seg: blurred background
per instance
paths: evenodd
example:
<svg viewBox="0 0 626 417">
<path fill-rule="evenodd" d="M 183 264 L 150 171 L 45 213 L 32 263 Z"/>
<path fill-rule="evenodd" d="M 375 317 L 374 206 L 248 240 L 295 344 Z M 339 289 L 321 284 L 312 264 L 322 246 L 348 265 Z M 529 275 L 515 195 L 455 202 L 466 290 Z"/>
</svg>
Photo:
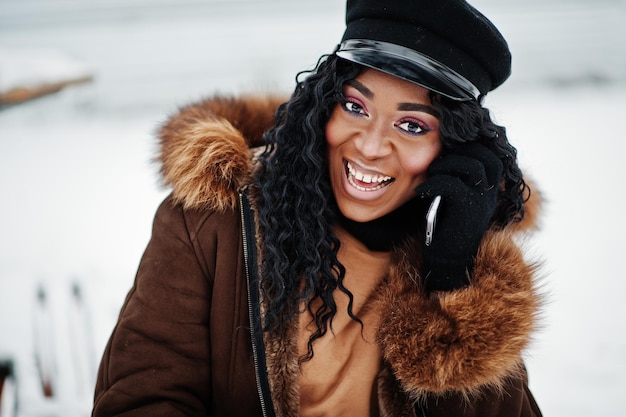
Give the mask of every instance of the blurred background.
<svg viewBox="0 0 626 417">
<path fill-rule="evenodd" d="M 320 55 L 331 51 L 343 33 L 344 0 L 0 0 L 0 417 L 89 416 L 97 365 L 150 234 L 152 216 L 168 191 L 160 186 L 157 166 L 152 163 L 156 147 L 154 131 L 177 107 L 214 93 L 291 92 L 296 72 L 313 67 Z M 525 242 L 530 258 L 544 261 L 541 284 L 547 300 L 541 328 L 526 356 L 532 389 L 546 417 L 624 416 L 622 396 L 626 389 L 626 312 L 623 301 L 626 274 L 619 261 L 626 246 L 623 193 L 626 97 L 626 0 L 473 0 L 473 4 L 491 18 L 508 40 L 514 56 L 511 80 L 487 97 L 486 103 L 518 149 L 520 162 L 546 200 L 541 230 Z"/>
</svg>

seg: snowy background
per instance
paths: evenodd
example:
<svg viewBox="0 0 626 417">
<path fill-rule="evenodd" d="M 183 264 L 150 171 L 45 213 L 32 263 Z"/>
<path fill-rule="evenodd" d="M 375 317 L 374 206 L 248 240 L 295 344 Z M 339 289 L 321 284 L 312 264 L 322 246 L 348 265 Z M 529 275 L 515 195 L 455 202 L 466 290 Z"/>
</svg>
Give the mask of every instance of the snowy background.
<svg viewBox="0 0 626 417">
<path fill-rule="evenodd" d="M 149 236 L 153 213 L 167 192 L 158 185 L 157 167 L 150 162 L 155 152 L 154 129 L 179 106 L 213 93 L 292 91 L 296 72 L 312 67 L 320 55 L 331 51 L 343 32 L 343 0 L 0 0 L 0 94 L 16 87 L 89 76 L 93 80 L 29 102 L 0 109 L 0 365 L 12 361 L 18 382 L 5 384 L 0 416 L 13 416 L 17 398 L 17 416 L 89 416 L 95 369 Z M 542 327 L 527 355 L 531 387 L 546 417 L 624 416 L 623 396 L 626 391 L 625 273 L 620 260 L 626 246 L 626 220 L 623 214 L 626 140 L 626 0 L 474 0 L 474 4 L 492 19 L 508 39 L 515 59 L 510 81 L 489 96 L 486 103 L 518 149 L 521 164 L 535 180 L 547 200 L 541 232 L 528 242 L 531 255 L 545 260 L 543 287 L 548 299 Z M 51 382 L 51 396 L 45 397 L 39 374 Z"/>
</svg>

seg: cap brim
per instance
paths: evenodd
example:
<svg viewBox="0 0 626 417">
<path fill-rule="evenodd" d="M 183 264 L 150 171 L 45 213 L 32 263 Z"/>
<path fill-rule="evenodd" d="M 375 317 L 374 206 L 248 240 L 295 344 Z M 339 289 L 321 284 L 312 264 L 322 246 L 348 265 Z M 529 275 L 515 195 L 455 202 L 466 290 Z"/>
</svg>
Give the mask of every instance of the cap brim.
<svg viewBox="0 0 626 417">
<path fill-rule="evenodd" d="M 470 81 L 446 66 L 414 50 L 398 45 L 385 42 L 361 39 L 350 39 L 341 43 L 336 53 L 340 58 L 375 69 L 419 85 L 432 91 L 458 101 L 465 101 L 478 99 L 480 92 Z"/>
</svg>

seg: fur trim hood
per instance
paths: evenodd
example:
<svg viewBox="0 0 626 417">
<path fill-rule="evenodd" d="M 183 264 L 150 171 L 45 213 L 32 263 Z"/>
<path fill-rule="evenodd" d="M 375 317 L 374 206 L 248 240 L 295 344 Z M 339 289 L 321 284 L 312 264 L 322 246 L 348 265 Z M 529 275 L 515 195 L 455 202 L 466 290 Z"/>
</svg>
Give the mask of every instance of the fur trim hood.
<svg viewBox="0 0 626 417">
<path fill-rule="evenodd" d="M 478 395 L 483 389 L 502 390 L 507 379 L 523 374 L 522 355 L 536 326 L 537 314 L 541 301 L 534 282 L 537 266 L 526 262 L 513 237 L 518 232 L 535 228 L 540 198 L 534 189 L 532 197 L 527 203 L 525 221 L 509 226 L 504 230 L 488 232 L 480 245 L 470 286 L 450 292 L 425 295 L 420 286 L 419 256 L 410 244 L 395 252 L 392 270 L 380 289 L 376 300 L 383 315 L 379 338 L 387 368 L 380 375 L 379 392 L 396 392 L 395 387 L 400 386 L 409 403 L 452 393 L 468 398 Z M 162 126 L 159 133 L 161 170 L 165 183 L 172 187 L 173 198 L 187 209 L 206 209 L 222 211 L 236 208 L 238 189 L 249 180 L 251 173 L 251 147 L 262 144 L 262 134 L 273 125 L 275 111 L 285 97 L 212 98 L 184 108 Z M 297 375 L 297 357 L 268 359 L 270 378 L 284 380 L 275 387 L 284 386 Z M 293 404 L 295 393 L 275 389 L 273 395 L 275 402 Z M 383 414 L 400 415 L 394 400 L 380 405 Z M 294 351 L 283 345 L 284 352 Z"/>
<path fill-rule="evenodd" d="M 262 144 L 262 134 L 274 124 L 274 112 L 285 99 L 271 96 L 263 97 L 250 96 L 238 99 L 231 97 L 215 97 L 182 108 L 161 127 L 158 133 L 160 140 L 160 151 L 158 156 L 164 183 L 172 188 L 174 200 L 186 209 L 211 209 L 221 211 L 235 207 L 239 188 L 251 174 L 251 148 Z"/>
</svg>

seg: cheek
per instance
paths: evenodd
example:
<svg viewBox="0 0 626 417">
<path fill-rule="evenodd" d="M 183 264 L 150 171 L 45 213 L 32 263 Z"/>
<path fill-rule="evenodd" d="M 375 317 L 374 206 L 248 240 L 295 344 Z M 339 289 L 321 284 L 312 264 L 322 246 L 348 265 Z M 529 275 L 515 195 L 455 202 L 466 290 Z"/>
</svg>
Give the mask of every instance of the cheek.
<svg viewBox="0 0 626 417">
<path fill-rule="evenodd" d="M 341 123 L 337 114 L 337 107 L 331 115 L 331 116 L 325 127 L 326 142 L 330 147 L 334 146 L 338 146 L 343 140 L 343 135 L 341 134 L 342 130 Z"/>
<path fill-rule="evenodd" d="M 410 156 L 402 158 L 401 162 L 412 183 L 417 185 L 425 180 L 427 176 L 427 171 L 429 166 L 440 153 L 441 149 L 441 144 L 438 142 L 430 146 L 422 149 L 418 152 L 407 152 L 402 154 Z"/>
<path fill-rule="evenodd" d="M 340 145 L 340 141 L 338 140 L 337 136 L 330 125 L 327 125 L 325 133 L 326 137 L 326 147 L 327 157 L 332 166 L 332 161 L 337 157 L 338 153 L 338 146 Z"/>
</svg>

